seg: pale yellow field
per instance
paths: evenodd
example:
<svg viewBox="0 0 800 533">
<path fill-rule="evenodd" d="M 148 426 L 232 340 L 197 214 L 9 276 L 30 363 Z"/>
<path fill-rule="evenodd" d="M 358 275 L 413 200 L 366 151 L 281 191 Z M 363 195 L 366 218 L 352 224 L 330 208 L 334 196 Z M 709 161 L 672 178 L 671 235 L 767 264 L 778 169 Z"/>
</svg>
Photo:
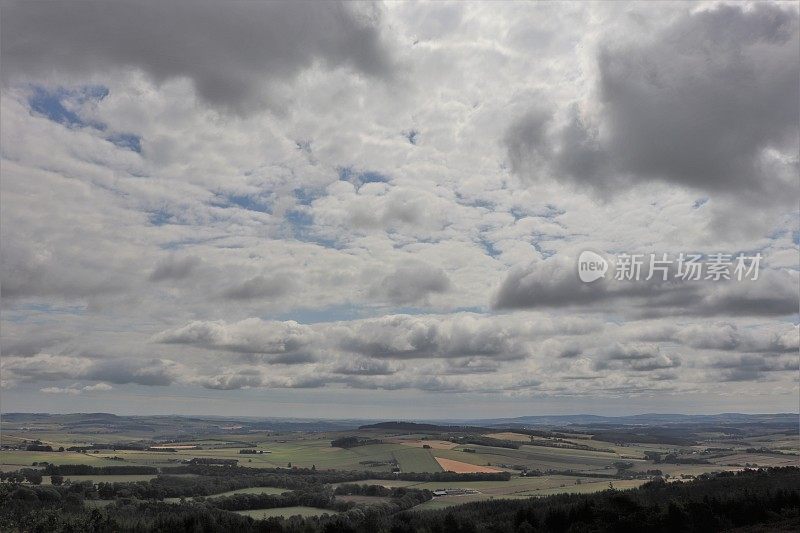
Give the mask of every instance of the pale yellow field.
<svg viewBox="0 0 800 533">
<path fill-rule="evenodd" d="M 501 432 L 499 433 L 495 433 L 487 434 L 483 435 L 483 436 L 500 440 L 505 440 L 517 442 L 530 442 L 531 440 L 529 436 L 524 434 L 509 432 Z"/>
</svg>

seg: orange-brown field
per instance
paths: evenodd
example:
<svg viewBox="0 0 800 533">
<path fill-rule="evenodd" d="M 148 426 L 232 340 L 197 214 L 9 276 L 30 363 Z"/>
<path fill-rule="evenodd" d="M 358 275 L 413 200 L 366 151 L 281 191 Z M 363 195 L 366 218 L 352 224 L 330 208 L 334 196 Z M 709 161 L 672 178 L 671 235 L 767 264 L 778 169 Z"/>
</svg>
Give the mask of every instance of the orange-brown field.
<svg viewBox="0 0 800 533">
<path fill-rule="evenodd" d="M 436 460 L 442 468 L 443 470 L 458 473 L 490 473 L 501 472 L 501 470 L 485 466 L 481 466 L 444 458 L 435 457 Z"/>
</svg>

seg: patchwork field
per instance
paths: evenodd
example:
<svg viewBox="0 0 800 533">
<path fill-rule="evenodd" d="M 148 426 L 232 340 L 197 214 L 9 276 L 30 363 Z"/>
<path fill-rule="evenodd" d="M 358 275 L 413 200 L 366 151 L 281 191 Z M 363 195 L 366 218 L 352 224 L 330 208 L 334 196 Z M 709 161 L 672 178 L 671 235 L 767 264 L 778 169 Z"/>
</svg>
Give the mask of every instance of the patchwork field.
<svg viewBox="0 0 800 533">
<path fill-rule="evenodd" d="M 681 479 L 724 470 L 741 470 L 747 465 L 771 466 L 798 465 L 798 455 L 792 455 L 800 446 L 792 436 L 782 432 L 760 433 L 748 438 L 717 431 L 698 432 L 708 440 L 695 442 L 690 446 L 661 443 L 612 442 L 593 439 L 590 431 L 560 431 L 558 438 L 536 437 L 537 446 L 530 444 L 530 437 L 513 429 L 476 431 L 471 434 L 519 443 L 519 449 L 473 444 L 457 444 L 458 431 L 424 431 L 401 428 L 363 428 L 340 431 L 279 431 L 255 430 L 240 432 L 247 424 L 220 424 L 216 421 L 209 426 L 217 433 L 228 427 L 229 433 L 209 435 L 198 429 L 193 436 L 147 441 L 148 450 L 116 450 L 112 448 L 86 452 L 44 452 L 7 449 L 0 452 L 0 470 L 8 471 L 43 463 L 102 466 L 176 466 L 197 458 L 236 460 L 240 466 L 259 468 L 315 468 L 319 471 L 334 470 L 389 472 L 397 468 L 402 473 L 482 473 L 508 471 L 513 475 L 509 481 L 444 482 L 418 482 L 395 479 L 358 481 L 360 484 L 435 489 L 457 488 L 475 490 L 477 494 L 438 497 L 419 508 L 436 508 L 492 498 L 523 498 L 569 492 L 592 492 L 608 488 L 610 483 L 619 489 L 637 486 L 659 471 L 671 479 Z M 3 422 L 2 445 L 22 448 L 34 438 L 52 447 L 140 441 L 148 433 L 147 426 L 173 432 L 161 419 L 146 424 L 130 424 L 114 429 L 90 428 L 80 424 L 76 430 L 60 430 L 55 426 L 21 424 L 15 427 Z M 646 452 L 672 453 L 685 457 L 709 458 L 710 464 L 683 464 L 657 463 L 645 459 Z M 93 475 L 89 476 L 64 476 L 73 481 L 113 482 L 150 480 L 154 475 Z M 317 515 L 328 511 L 306 507 L 255 512 L 260 516 L 295 514 Z M 330 446 L 334 439 L 351 436 L 377 443 L 344 448 Z M 280 494 L 287 489 L 272 487 L 253 487 L 220 494 Z M 379 498 L 365 496 L 341 496 L 346 500 L 364 503 L 383 501 Z M 569 449 L 563 447 L 566 442 L 594 449 Z M 525 470 L 543 474 L 529 477 L 519 476 Z M 246 448 L 257 452 L 244 454 L 239 451 Z M 624 472 L 617 472 L 621 463 L 626 464 Z M 758 453 L 746 451 L 755 448 L 765 451 Z M 769 450 L 782 450 L 782 455 Z M 46 475 L 42 483 L 50 483 Z"/>
</svg>

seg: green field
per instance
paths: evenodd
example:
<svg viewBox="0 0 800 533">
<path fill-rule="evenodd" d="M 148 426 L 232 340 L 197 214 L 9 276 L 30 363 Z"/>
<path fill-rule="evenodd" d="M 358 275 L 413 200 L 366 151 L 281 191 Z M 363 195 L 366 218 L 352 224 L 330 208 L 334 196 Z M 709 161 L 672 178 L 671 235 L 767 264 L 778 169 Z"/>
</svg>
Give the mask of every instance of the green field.
<svg viewBox="0 0 800 533">
<path fill-rule="evenodd" d="M 274 487 L 250 487 L 248 488 L 240 489 L 221 493 L 213 495 L 216 497 L 221 496 L 231 496 L 241 494 L 271 494 L 275 495 L 284 493 L 289 491 L 290 489 Z"/>
<path fill-rule="evenodd" d="M 412 447 L 401 445 L 397 450 L 393 452 L 393 456 L 397 461 L 399 466 L 403 472 L 438 472 L 443 471 L 441 467 L 436 461 L 432 453 L 434 450 Z M 435 450 L 437 453 L 441 450 Z"/>
<path fill-rule="evenodd" d="M 4 465 L 31 466 L 35 462 L 39 463 L 43 462 L 47 462 L 55 464 L 85 464 L 95 466 L 110 466 L 123 464 L 121 462 L 107 459 L 103 454 L 86 454 L 74 452 L 41 452 L 10 450 L 3 450 L 0 454 L 0 461 Z M 109 457 L 116 454 L 108 454 Z M 118 456 L 121 452 L 116 453 Z"/>
<path fill-rule="evenodd" d="M 320 516 L 324 514 L 339 514 L 335 511 L 303 506 L 297 506 L 293 507 L 287 507 L 268 509 L 263 509 L 235 511 L 238 515 L 249 516 L 255 519 L 262 519 L 274 517 L 283 517 L 287 518 L 291 516 L 299 515 L 305 517 Z"/>
<path fill-rule="evenodd" d="M 215 497 L 230 496 L 242 494 L 265 494 L 278 495 L 290 491 L 290 489 L 273 487 L 249 487 L 210 495 L 206 497 Z M 175 503 L 180 502 L 182 498 L 178 497 L 173 497 L 169 498 L 165 498 L 164 501 L 170 503 Z M 187 497 L 182 499 L 190 500 L 194 498 Z"/>
</svg>

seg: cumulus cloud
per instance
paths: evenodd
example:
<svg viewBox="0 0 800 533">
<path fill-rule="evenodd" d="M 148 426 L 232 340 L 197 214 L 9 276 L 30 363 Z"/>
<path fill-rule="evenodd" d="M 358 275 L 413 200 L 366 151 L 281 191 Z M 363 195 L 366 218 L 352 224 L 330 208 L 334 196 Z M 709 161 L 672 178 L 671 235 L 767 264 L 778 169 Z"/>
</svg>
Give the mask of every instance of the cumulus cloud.
<svg viewBox="0 0 800 533">
<path fill-rule="evenodd" d="M 223 321 L 195 321 L 183 326 L 161 332 L 154 336 L 154 342 L 166 344 L 187 344 L 210 349 L 223 349 L 236 352 L 271 354 L 283 354 L 297 351 L 309 342 L 311 327 L 292 321 L 265 321 L 255 318 L 249 318 L 233 324 L 229 324 Z"/>
<path fill-rule="evenodd" d="M 122 67 L 141 69 L 159 82 L 176 78 L 190 78 L 201 96 L 212 104 L 243 112 L 268 101 L 270 92 L 278 89 L 281 82 L 290 81 L 302 71 L 319 63 L 328 68 L 346 67 L 375 78 L 392 78 L 393 63 L 390 53 L 381 36 L 381 12 L 377 8 L 330 1 L 318 6 L 302 2 L 230 2 L 223 5 L 209 1 L 181 1 L 168 3 L 145 0 L 128 0 L 109 2 L 87 0 L 67 5 L 61 2 L 7 2 L 3 9 L 2 42 L 5 78 L 35 77 L 58 72 L 74 77 L 89 76 Z"/>
<path fill-rule="evenodd" d="M 80 387 L 77 385 L 73 385 L 69 387 L 45 387 L 40 389 L 40 392 L 47 394 L 55 394 L 78 395 L 84 393 L 82 392 L 108 391 L 113 389 L 113 387 L 104 383 L 97 383 L 97 384 Z"/>
<path fill-rule="evenodd" d="M 76 395 L 81 393 L 81 389 L 71 388 L 50 387 L 40 388 L 40 392 L 47 394 L 67 394 Z"/>
<path fill-rule="evenodd" d="M 391 273 L 385 276 L 377 286 L 373 287 L 372 292 L 373 296 L 386 298 L 391 303 L 400 305 L 418 303 L 432 293 L 444 293 L 451 287 L 450 281 L 445 272 L 440 268 L 420 262 L 411 262 L 408 264 L 400 265 Z"/>
<path fill-rule="evenodd" d="M 262 298 L 275 298 L 288 294 L 292 289 L 295 284 L 295 280 L 290 275 L 282 273 L 258 276 L 249 279 L 237 285 L 233 285 L 222 293 L 225 298 L 236 300 L 246 300 Z"/>
<path fill-rule="evenodd" d="M 155 342 L 169 344 L 185 344 L 211 349 L 223 349 L 233 352 L 269 354 L 308 353 L 329 353 L 333 350 L 370 357 L 409 359 L 433 357 L 449 358 L 482 355 L 508 359 L 519 358 L 526 353 L 525 343 L 533 334 L 522 324 L 506 325 L 501 318 L 486 318 L 467 314 L 450 316 L 424 316 L 394 315 L 371 319 L 302 325 L 292 321 L 282 322 L 268 321 L 252 318 L 231 324 L 223 322 L 193 322 L 184 326 L 159 333 L 152 338 Z"/>
<path fill-rule="evenodd" d="M 761 3 L 753 6 L 721 5 L 685 13 L 650 36 L 626 43 L 619 41 L 602 45 L 597 54 L 597 106 L 574 107 L 567 109 L 561 125 L 550 109 L 536 108 L 513 123 L 506 136 L 509 158 L 516 172 L 538 179 L 549 173 L 608 194 L 628 185 L 656 179 L 722 195 L 750 194 L 751 199 L 765 194 L 771 201 L 785 202 L 796 196 L 798 124 L 800 93 L 797 82 L 800 72 L 797 10 L 778 5 Z M 598 113 L 588 110 L 598 106 Z"/>
</svg>

